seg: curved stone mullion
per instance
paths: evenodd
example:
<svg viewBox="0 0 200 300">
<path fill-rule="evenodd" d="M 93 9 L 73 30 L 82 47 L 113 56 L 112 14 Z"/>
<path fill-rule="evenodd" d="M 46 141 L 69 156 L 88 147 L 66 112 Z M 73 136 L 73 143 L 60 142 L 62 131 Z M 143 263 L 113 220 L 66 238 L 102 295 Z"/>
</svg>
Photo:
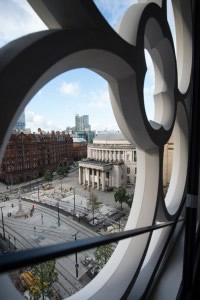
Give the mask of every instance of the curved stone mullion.
<svg viewBox="0 0 200 300">
<path fill-rule="evenodd" d="M 47 26 L 50 29 L 84 29 L 99 29 L 103 31 L 111 31 L 115 32 L 102 15 L 96 6 L 93 1 L 89 0 L 58 0 L 60 1 L 54 0 L 28 0 L 29 4 L 30 4 L 37 14 Z"/>
</svg>

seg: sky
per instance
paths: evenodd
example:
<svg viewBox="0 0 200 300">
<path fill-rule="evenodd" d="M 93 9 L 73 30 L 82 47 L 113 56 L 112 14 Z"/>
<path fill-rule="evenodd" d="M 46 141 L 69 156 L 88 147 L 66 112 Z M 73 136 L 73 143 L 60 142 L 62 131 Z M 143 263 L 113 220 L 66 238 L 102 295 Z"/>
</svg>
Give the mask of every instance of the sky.
<svg viewBox="0 0 200 300">
<path fill-rule="evenodd" d="M 66 72 L 58 76 L 49 82 L 34 96 L 25 109 L 26 123 L 26 127 L 36 132 L 39 127 L 46 131 L 57 130 L 65 130 L 67 126 L 75 126 L 75 114 L 83 115 L 88 113 L 92 130 L 119 130 L 111 106 L 108 92 L 107 83 L 104 79 L 92 71 L 84 69 L 77 69 L 72 71 Z M 0 0 L 0 47 L 2 47 L 11 41 L 24 35 L 34 32 L 47 29 L 46 25 L 41 21 L 26 0 Z M 115 28 L 126 10 L 130 5 L 136 3 L 136 0 L 95 0 L 94 2 L 111 26 Z M 153 119 L 154 113 L 154 107 L 153 94 L 155 83 L 154 70 L 150 55 L 145 51 L 148 70 L 145 77 L 144 94 L 146 112 L 149 119 Z M 169 6 L 168 14 L 170 23 L 172 27 L 173 36 L 175 36 L 174 30 L 173 17 L 171 6 Z"/>
</svg>

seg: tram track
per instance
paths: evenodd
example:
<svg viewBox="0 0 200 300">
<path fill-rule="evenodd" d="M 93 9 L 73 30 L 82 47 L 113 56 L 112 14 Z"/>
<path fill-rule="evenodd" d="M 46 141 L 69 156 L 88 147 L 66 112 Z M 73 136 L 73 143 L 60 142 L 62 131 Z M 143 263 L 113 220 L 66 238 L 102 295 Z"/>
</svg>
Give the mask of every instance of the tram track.
<svg viewBox="0 0 200 300">
<path fill-rule="evenodd" d="M 73 281 L 74 280 L 73 277 L 70 272 L 65 269 L 61 264 L 60 262 L 56 261 L 56 269 L 59 275 L 61 280 L 59 281 L 64 281 L 66 286 L 67 283 L 67 287 L 62 284 L 58 282 L 57 285 L 60 285 L 62 289 L 64 289 L 66 294 L 69 296 L 73 294 L 79 290 L 80 289 L 80 285 L 78 289 L 77 287 Z M 9 226 L 5 223 L 5 229 L 8 234 L 14 238 L 14 236 L 16 237 L 18 242 L 23 246 L 23 249 L 28 249 L 33 248 L 40 247 L 35 241 L 31 241 L 22 235 L 16 230 Z M 67 275 L 67 276 L 63 273 L 65 272 Z M 1 226 L 0 226 L 1 228 L 3 227 Z M 19 238 L 20 236 L 20 240 Z"/>
<path fill-rule="evenodd" d="M 99 235 L 99 234 L 91 230 L 86 227 L 82 228 L 84 226 L 81 226 L 76 223 L 72 220 L 67 220 L 67 218 L 70 218 L 64 215 L 63 216 L 61 211 L 60 214 L 60 221 L 66 225 L 67 225 L 72 228 L 76 231 L 78 231 L 84 235 L 86 237 L 96 236 Z M 39 211 L 40 211 L 57 219 L 57 216 L 55 216 L 55 212 L 53 209 L 53 211 L 49 208 L 44 207 L 37 203 L 38 204 L 34 204 L 35 208 L 36 209 Z M 31 209 L 33 205 L 33 204 L 22 200 L 23 206 L 28 208 Z M 10 200 L 14 203 L 18 204 L 18 201 L 16 200 Z"/>
</svg>

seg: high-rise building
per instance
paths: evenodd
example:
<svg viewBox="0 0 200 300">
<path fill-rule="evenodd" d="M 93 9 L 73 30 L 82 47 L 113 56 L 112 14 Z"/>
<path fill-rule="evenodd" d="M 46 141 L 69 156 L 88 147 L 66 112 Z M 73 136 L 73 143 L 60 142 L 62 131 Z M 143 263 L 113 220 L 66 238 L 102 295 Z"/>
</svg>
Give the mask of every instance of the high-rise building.
<svg viewBox="0 0 200 300">
<path fill-rule="evenodd" d="M 14 128 L 14 130 L 25 130 L 26 123 L 25 122 L 25 112 L 23 111 L 18 120 Z"/>
<path fill-rule="evenodd" d="M 87 115 L 79 116 L 78 113 L 75 117 L 75 128 L 77 131 L 82 130 L 91 130 L 91 126 L 89 124 L 89 115 Z"/>
</svg>

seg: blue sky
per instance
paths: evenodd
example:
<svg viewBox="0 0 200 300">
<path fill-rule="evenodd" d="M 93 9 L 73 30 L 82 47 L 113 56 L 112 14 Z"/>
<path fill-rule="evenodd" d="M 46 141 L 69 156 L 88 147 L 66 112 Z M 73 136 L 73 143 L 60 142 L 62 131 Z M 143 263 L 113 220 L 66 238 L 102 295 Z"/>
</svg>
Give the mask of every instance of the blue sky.
<svg viewBox="0 0 200 300">
<path fill-rule="evenodd" d="M 25 110 L 27 126 L 33 131 L 36 131 L 39 127 L 46 131 L 55 130 L 63 130 L 68 126 L 74 126 L 74 121 L 75 113 L 80 114 L 89 114 L 90 118 L 90 123 L 93 130 L 119 130 L 113 114 L 109 98 L 106 81 L 96 74 L 86 69 L 77 69 L 60 75 L 52 80 L 37 93 L 27 106 Z M 34 12 L 26 0 L 0 0 L 0 47 L 12 40 L 29 33 L 46 29 L 46 27 Z M 136 0 L 95 0 L 95 3 L 109 23 L 114 27 L 117 25 L 126 10 L 131 4 L 136 3 Z M 146 111 L 149 118 L 153 120 L 154 108 L 153 100 L 154 80 L 154 72 L 150 57 L 147 53 L 146 58 L 148 67 L 148 71 L 146 75 L 144 91 Z M 172 24 L 172 15 L 169 10 L 169 17 Z"/>
</svg>

